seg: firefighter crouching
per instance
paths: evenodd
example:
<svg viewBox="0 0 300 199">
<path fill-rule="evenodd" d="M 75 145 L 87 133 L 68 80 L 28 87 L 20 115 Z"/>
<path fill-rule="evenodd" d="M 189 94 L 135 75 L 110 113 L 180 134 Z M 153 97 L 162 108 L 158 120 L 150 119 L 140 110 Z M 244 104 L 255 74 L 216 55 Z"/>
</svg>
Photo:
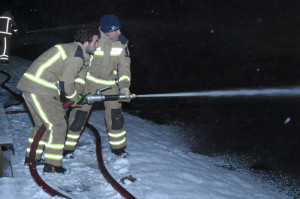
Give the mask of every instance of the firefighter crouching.
<svg viewBox="0 0 300 199">
<path fill-rule="evenodd" d="M 44 151 L 44 172 L 53 172 L 64 173 L 66 169 L 62 166 L 63 152 L 68 126 L 68 118 L 62 106 L 62 102 L 69 100 L 75 102 L 75 106 L 81 106 L 84 99 L 75 86 L 75 82 L 80 80 L 80 75 L 84 76 L 87 74 L 81 75 L 82 71 L 86 71 L 85 68 L 90 59 L 90 55 L 94 53 L 98 45 L 99 32 L 96 28 L 90 25 L 83 25 L 77 32 L 74 37 L 75 41 L 71 43 L 56 45 L 45 52 L 35 60 L 24 74 L 18 83 L 16 87 L 23 91 L 23 96 L 31 115 L 34 123 L 34 127 L 30 135 L 26 152 L 25 164 L 29 164 L 29 156 L 31 145 L 36 134 L 40 127 L 45 124 L 46 130 L 38 145 L 35 159 L 37 165 L 43 163 L 41 156 Z"/>
<path fill-rule="evenodd" d="M 120 29 L 121 25 L 118 17 L 114 15 L 105 15 L 101 18 L 100 27 L 100 38 L 98 42 L 99 46 L 92 57 L 90 66 L 86 77 L 85 94 L 90 93 L 95 93 L 96 89 L 101 89 L 108 86 L 112 86 L 113 87 L 102 92 L 103 95 L 114 95 L 125 94 L 127 97 L 127 101 L 131 101 L 129 97 L 130 93 L 129 89 L 131 77 L 130 68 L 130 60 L 128 48 L 128 40 L 121 34 Z M 125 150 L 126 146 L 126 137 L 125 139 L 126 132 L 123 113 L 121 108 L 122 104 L 117 101 L 104 101 L 105 113 L 105 118 L 111 151 L 118 156 L 123 156 L 127 154 Z M 67 140 L 65 144 L 65 154 L 72 153 L 75 149 L 79 138 L 82 132 L 92 106 L 93 105 L 85 104 L 80 108 L 75 108 L 71 110 L 69 117 L 69 122 L 70 126 L 67 137 Z"/>
</svg>

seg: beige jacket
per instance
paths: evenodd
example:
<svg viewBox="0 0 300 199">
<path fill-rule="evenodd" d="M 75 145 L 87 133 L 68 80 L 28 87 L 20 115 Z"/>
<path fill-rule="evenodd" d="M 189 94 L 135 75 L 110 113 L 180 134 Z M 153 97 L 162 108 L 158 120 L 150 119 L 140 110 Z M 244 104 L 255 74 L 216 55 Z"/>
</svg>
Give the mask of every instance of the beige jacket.
<svg viewBox="0 0 300 199">
<path fill-rule="evenodd" d="M 79 93 L 76 89 L 75 85 L 75 81 L 79 76 L 79 74 L 87 70 L 83 69 L 85 64 L 90 57 L 86 52 L 83 47 L 81 43 L 77 42 L 72 43 L 56 45 L 45 52 L 35 60 L 24 74 L 18 83 L 16 87 L 23 91 L 39 95 L 47 95 L 56 97 L 60 94 L 61 99 L 67 100 L 63 97 L 65 97 L 69 100 L 73 101 L 77 101 Z M 83 78 L 87 74 L 80 74 Z"/>
<path fill-rule="evenodd" d="M 114 41 L 110 40 L 108 36 L 101 31 L 100 30 L 101 36 L 98 42 L 99 46 L 95 52 L 93 57 L 91 58 L 91 62 L 89 67 L 87 76 L 86 81 L 86 88 L 85 92 L 95 92 L 96 89 L 98 89 L 109 86 L 117 86 L 120 90 L 123 88 L 129 88 L 131 79 L 130 64 L 130 56 L 128 48 L 128 41 L 125 36 L 121 35 L 118 41 Z"/>
</svg>

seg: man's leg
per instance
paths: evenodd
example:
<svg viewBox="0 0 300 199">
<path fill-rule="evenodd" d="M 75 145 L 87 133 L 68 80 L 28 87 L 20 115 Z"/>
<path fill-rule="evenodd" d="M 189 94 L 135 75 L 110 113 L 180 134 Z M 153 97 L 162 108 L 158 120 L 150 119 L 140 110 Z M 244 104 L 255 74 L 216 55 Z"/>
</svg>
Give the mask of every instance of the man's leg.
<svg viewBox="0 0 300 199">
<path fill-rule="evenodd" d="M 78 141 L 83 130 L 88 117 L 90 111 L 93 105 L 85 104 L 80 108 L 73 108 L 71 111 L 69 115 L 69 127 L 67 135 L 67 138 L 65 143 L 64 154 L 71 153 L 75 151 Z"/>
<path fill-rule="evenodd" d="M 106 101 L 104 102 L 105 112 L 105 118 L 109 139 L 110 145 L 112 152 L 116 154 L 117 155 L 123 155 L 121 154 L 126 152 L 124 150 L 126 147 L 126 137 L 125 139 L 126 132 L 123 113 L 121 106 L 122 104 L 117 101 Z"/>
</svg>

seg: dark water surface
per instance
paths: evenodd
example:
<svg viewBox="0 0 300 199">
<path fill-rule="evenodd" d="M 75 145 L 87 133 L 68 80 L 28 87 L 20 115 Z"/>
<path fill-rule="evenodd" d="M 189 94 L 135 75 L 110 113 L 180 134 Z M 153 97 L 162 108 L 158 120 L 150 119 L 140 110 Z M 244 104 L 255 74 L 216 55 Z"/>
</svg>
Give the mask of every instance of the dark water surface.
<svg viewBox="0 0 300 199">
<path fill-rule="evenodd" d="M 190 146 L 193 152 L 210 156 L 221 157 L 229 164 L 225 168 L 237 170 L 239 168 L 246 169 L 252 171 L 254 175 L 258 174 L 267 181 L 271 181 L 279 188 L 291 195 L 294 196 L 300 193 L 299 184 L 300 186 L 300 135 L 299 131 L 300 127 L 300 102 L 298 97 L 291 98 L 287 97 L 283 98 L 278 97 L 274 98 L 267 98 L 236 97 L 234 98 L 193 98 L 161 99 L 157 98 L 153 99 L 135 99 L 129 104 L 125 105 L 124 110 L 130 113 L 155 122 L 161 124 L 168 124 L 177 125 L 181 127 L 185 133 L 181 138 L 186 144 Z"/>
</svg>

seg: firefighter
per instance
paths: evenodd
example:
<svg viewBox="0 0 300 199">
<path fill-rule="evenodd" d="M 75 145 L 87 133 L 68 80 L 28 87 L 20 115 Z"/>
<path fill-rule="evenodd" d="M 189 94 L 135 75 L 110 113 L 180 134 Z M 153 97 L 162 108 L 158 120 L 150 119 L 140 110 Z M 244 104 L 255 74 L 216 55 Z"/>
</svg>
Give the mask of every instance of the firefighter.
<svg viewBox="0 0 300 199">
<path fill-rule="evenodd" d="M 119 19 L 116 15 L 105 15 L 101 18 L 99 32 L 100 30 L 100 38 L 98 42 L 99 46 L 92 57 L 90 66 L 87 73 L 85 89 L 85 93 L 95 93 L 96 89 L 101 89 L 108 86 L 112 86 L 113 87 L 102 92 L 105 95 L 114 95 L 125 94 L 127 97 L 126 102 L 130 102 L 130 89 L 129 91 L 131 77 L 130 68 L 130 57 L 128 47 L 128 41 L 125 36 L 121 34 L 120 30 L 121 26 Z M 105 119 L 111 151 L 118 156 L 126 156 L 127 152 L 125 151 L 126 145 L 126 140 L 125 136 L 126 132 L 122 108 L 122 104 L 118 101 L 104 101 L 105 115 Z M 76 147 L 79 138 L 82 132 L 92 106 L 88 104 L 84 104 L 81 109 L 75 108 L 70 111 L 69 120 L 70 127 L 68 131 L 64 154 L 65 155 L 73 153 Z"/>
<path fill-rule="evenodd" d="M 6 10 L 0 17 L 0 62 L 3 63 L 9 63 L 9 55 L 11 44 L 11 39 L 13 32 L 13 30 L 16 25 L 14 18 L 13 18 L 11 10 Z"/>
<path fill-rule="evenodd" d="M 98 46 L 99 33 L 96 27 L 89 25 L 82 25 L 74 37 L 75 41 L 71 43 L 61 44 L 56 45 L 45 52 L 35 60 L 24 74 L 18 83 L 16 87 L 23 91 L 23 96 L 31 115 L 34 123 L 34 127 L 30 135 L 26 152 L 25 164 L 28 164 L 31 145 L 36 134 L 40 127 L 45 124 L 46 130 L 38 145 L 35 160 L 37 164 L 42 163 L 41 156 L 44 151 L 44 172 L 53 172 L 64 173 L 66 170 L 62 165 L 64 143 L 65 143 L 68 126 L 68 119 L 65 111 L 62 106 L 62 102 L 69 100 L 73 101 L 75 106 L 80 107 L 84 102 L 84 97 L 76 89 L 75 82 L 85 81 L 79 77 L 86 77 L 80 72 L 85 71 L 90 59 L 90 55 L 92 55 Z"/>
</svg>

